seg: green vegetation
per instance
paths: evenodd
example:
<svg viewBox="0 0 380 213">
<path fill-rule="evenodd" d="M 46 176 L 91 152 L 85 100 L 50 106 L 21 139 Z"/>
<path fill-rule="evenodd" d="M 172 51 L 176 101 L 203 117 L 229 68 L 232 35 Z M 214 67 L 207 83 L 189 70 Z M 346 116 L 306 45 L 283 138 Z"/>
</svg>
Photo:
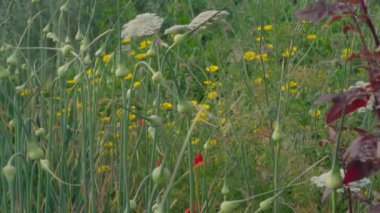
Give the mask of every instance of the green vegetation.
<svg viewBox="0 0 380 213">
<path fill-rule="evenodd" d="M 329 173 L 326 185 L 334 189 L 333 198 L 321 203 L 325 181 L 319 189 L 315 183 L 320 175 L 330 171 L 335 151 L 342 154 L 356 136 L 352 130 L 339 132 L 340 142 L 337 151 L 331 140 L 324 116 L 329 108 L 328 104 L 317 105 L 313 102 L 324 94 L 346 91 L 358 81 L 369 81 L 361 60 L 347 60 L 361 49 L 361 38 L 353 32 L 342 33 L 342 29 L 352 18 L 344 15 L 339 22 L 329 23 L 325 20 L 316 25 L 296 19 L 294 12 L 312 1 L 264 0 L 124 1 L 66 0 L 1 0 L 0 5 L 0 87 L 0 163 L 2 170 L 0 181 L 0 212 L 251 212 L 346 212 L 351 204 L 356 212 L 366 212 L 369 206 L 355 199 L 349 205 L 348 192 L 334 193 L 341 184 L 340 171 Z M 372 110 L 363 110 L 344 118 L 344 126 L 376 130 L 377 121 Z M 366 198 L 373 200 L 372 192 L 378 190 L 379 184 L 375 175 L 358 191 Z M 372 20 L 380 20 L 379 2 L 371 1 L 369 7 Z M 172 32 L 164 31 L 175 25 L 185 25 Z M 364 39 L 370 41 L 371 35 L 366 33 Z"/>
</svg>

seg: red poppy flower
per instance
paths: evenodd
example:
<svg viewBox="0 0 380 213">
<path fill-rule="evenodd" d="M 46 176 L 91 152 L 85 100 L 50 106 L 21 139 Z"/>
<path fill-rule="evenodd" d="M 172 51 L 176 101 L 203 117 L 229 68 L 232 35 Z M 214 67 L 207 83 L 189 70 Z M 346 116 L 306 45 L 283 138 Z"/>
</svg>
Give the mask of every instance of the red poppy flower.
<svg viewBox="0 0 380 213">
<path fill-rule="evenodd" d="M 193 167 L 196 167 L 204 162 L 203 159 L 203 155 L 200 153 L 199 153 L 195 156 L 193 164 Z"/>
</svg>

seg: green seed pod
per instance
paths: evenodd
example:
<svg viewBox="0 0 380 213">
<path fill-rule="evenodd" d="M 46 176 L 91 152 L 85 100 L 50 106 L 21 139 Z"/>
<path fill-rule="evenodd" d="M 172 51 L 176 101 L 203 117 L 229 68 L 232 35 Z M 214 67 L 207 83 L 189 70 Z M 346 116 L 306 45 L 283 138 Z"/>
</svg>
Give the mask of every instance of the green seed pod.
<svg viewBox="0 0 380 213">
<path fill-rule="evenodd" d="M 13 181 L 15 177 L 17 172 L 15 167 L 9 164 L 6 165 L 6 166 L 2 168 L 2 173 L 5 177 L 8 182 L 13 182 Z"/>
<path fill-rule="evenodd" d="M 336 189 L 340 188 L 342 185 L 342 178 L 340 173 L 339 170 L 333 171 L 332 169 L 327 176 L 325 180 L 325 185 L 327 188 L 335 190 Z"/>
<path fill-rule="evenodd" d="M 169 170 L 165 167 L 165 168 L 161 165 L 160 165 L 153 170 L 152 175 L 152 179 L 155 184 L 159 185 L 163 185 L 167 183 L 169 183 L 168 182 L 170 178 L 170 174 Z"/>
<path fill-rule="evenodd" d="M 103 45 L 95 52 L 95 56 L 98 57 L 99 57 L 104 53 L 105 47 L 105 45 Z"/>
<path fill-rule="evenodd" d="M 115 76 L 119 78 L 122 78 L 126 76 L 129 72 L 129 71 L 124 64 L 119 64 L 115 72 Z"/>
<path fill-rule="evenodd" d="M 155 115 L 151 115 L 147 120 L 150 126 L 154 127 L 158 127 L 162 124 L 162 120 L 159 116 Z"/>
<path fill-rule="evenodd" d="M 65 76 L 67 74 L 68 70 L 70 64 L 68 63 L 67 63 L 63 65 L 58 68 L 57 71 L 58 77 L 61 78 Z"/>
<path fill-rule="evenodd" d="M 35 135 L 38 137 L 43 137 L 47 134 L 46 133 L 45 129 L 41 127 L 41 128 L 36 129 L 35 131 Z"/>
<path fill-rule="evenodd" d="M 38 146 L 36 142 L 29 142 L 27 145 L 27 154 L 29 159 L 32 160 L 39 160 L 43 158 L 44 156 L 44 151 Z"/>
<path fill-rule="evenodd" d="M 89 48 L 89 42 L 87 37 L 84 37 L 82 41 L 81 42 L 80 50 L 80 54 L 84 55 L 84 54 Z"/>
<path fill-rule="evenodd" d="M 0 66 L 0 80 L 8 78 L 11 74 L 9 70 L 10 69 L 6 69 Z"/>
<path fill-rule="evenodd" d="M 227 181 L 224 181 L 224 182 L 221 192 L 223 195 L 226 195 L 230 193 L 229 187 L 228 186 Z"/>
<path fill-rule="evenodd" d="M 80 28 L 78 28 L 78 30 L 75 36 L 75 39 L 78 41 L 80 41 L 84 38 L 82 33 L 81 32 Z"/>
<path fill-rule="evenodd" d="M 173 39 L 175 44 L 178 44 L 182 42 L 182 40 L 183 42 L 186 36 L 186 34 L 176 34 Z"/>
<path fill-rule="evenodd" d="M 67 57 L 68 56 L 70 55 L 71 51 L 73 51 L 73 49 L 72 45 L 68 44 L 65 44 L 61 49 L 62 54 Z"/>
<path fill-rule="evenodd" d="M 270 208 L 272 205 L 275 199 L 275 197 L 269 197 L 271 198 L 267 198 L 266 200 L 260 202 L 259 207 L 260 207 L 259 210 L 264 211 L 270 209 Z"/>
<path fill-rule="evenodd" d="M 223 201 L 220 206 L 220 210 L 219 213 L 230 213 L 235 212 L 235 209 L 239 207 L 242 202 L 241 200 L 234 200 L 232 201 Z"/>
<path fill-rule="evenodd" d="M 135 210 L 137 208 L 137 204 L 135 200 L 133 199 L 131 199 L 129 203 L 130 203 L 129 206 L 130 204 L 130 209 Z"/>
<path fill-rule="evenodd" d="M 18 50 L 15 50 L 7 59 L 7 61 L 6 59 L 7 64 L 14 66 L 19 65 L 19 63 L 20 63 Z"/>
<path fill-rule="evenodd" d="M 152 79 L 153 83 L 158 84 L 163 84 L 165 81 L 165 79 L 161 71 L 157 71 L 159 72 L 155 72 L 152 76 Z"/>
<path fill-rule="evenodd" d="M 90 55 L 91 54 L 86 54 L 86 55 L 83 60 L 83 63 L 86 65 L 90 65 L 92 61 Z"/>
</svg>

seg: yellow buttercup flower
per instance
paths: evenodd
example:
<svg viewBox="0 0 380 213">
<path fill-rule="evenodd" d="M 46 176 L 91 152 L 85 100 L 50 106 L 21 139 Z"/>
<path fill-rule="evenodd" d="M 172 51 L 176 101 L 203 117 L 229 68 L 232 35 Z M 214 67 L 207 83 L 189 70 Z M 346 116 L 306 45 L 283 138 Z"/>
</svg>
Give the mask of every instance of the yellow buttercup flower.
<svg viewBox="0 0 380 213">
<path fill-rule="evenodd" d="M 209 65 L 211 66 L 207 66 L 205 69 L 206 72 L 217 72 L 219 69 L 220 68 L 216 65 Z"/>
<path fill-rule="evenodd" d="M 151 41 L 149 40 L 144 40 L 140 42 L 139 50 L 140 49 L 145 49 L 149 47 L 150 47 L 151 43 Z"/>
<path fill-rule="evenodd" d="M 136 118 L 136 115 L 132 113 L 130 113 L 128 118 L 131 122 L 132 121 Z"/>
<path fill-rule="evenodd" d="M 264 54 L 259 55 L 259 60 L 261 58 L 263 61 L 267 61 L 268 59 L 268 54 L 266 53 L 262 53 Z"/>
<path fill-rule="evenodd" d="M 309 40 L 313 40 L 317 39 L 317 35 L 315 34 L 309 34 L 305 37 Z"/>
<path fill-rule="evenodd" d="M 173 108 L 173 104 L 169 102 L 165 102 L 161 104 L 161 108 L 165 110 L 169 110 Z"/>
<path fill-rule="evenodd" d="M 216 99 L 217 97 L 217 92 L 216 91 L 212 91 L 208 93 L 207 96 L 208 99 Z"/>
<path fill-rule="evenodd" d="M 135 58 L 138 60 L 141 60 L 147 58 L 147 54 L 145 53 L 140 53 L 136 55 L 135 54 Z"/>
<path fill-rule="evenodd" d="M 289 88 L 293 88 L 298 86 L 298 83 L 294 81 L 290 81 L 288 84 Z"/>
<path fill-rule="evenodd" d="M 210 80 L 205 80 L 204 79 L 203 84 L 207 85 L 211 85 L 212 83 L 212 81 Z"/>
<path fill-rule="evenodd" d="M 262 28 L 266 31 L 269 31 L 273 29 L 273 26 L 271 25 L 266 25 Z"/>
<path fill-rule="evenodd" d="M 262 36 L 258 36 L 258 38 L 257 36 L 255 40 L 259 42 L 259 41 L 263 41 L 264 39 L 264 37 Z"/>
<path fill-rule="evenodd" d="M 133 88 L 139 88 L 141 86 L 141 82 L 137 81 L 133 83 Z"/>
<path fill-rule="evenodd" d="M 263 78 L 261 77 L 259 77 L 255 79 L 255 83 L 257 84 L 261 84 L 263 80 Z"/>
<path fill-rule="evenodd" d="M 75 84 L 75 81 L 73 79 L 68 80 L 65 82 L 68 84 L 72 84 L 70 85 Z"/>
<path fill-rule="evenodd" d="M 130 42 L 132 40 L 129 38 L 123 38 L 122 41 L 123 44 L 126 44 Z"/>
<path fill-rule="evenodd" d="M 199 103 L 195 100 L 191 100 L 192 105 L 194 105 L 194 106 L 198 104 Z"/>
<path fill-rule="evenodd" d="M 344 48 L 342 51 L 341 55 L 341 59 L 344 60 L 345 60 L 353 53 L 352 49 L 348 48 Z"/>
<path fill-rule="evenodd" d="M 294 55 L 297 50 L 297 48 L 298 47 L 294 46 L 290 49 L 291 48 L 287 48 L 283 53 L 282 56 L 286 58 L 290 58 L 289 57 Z"/>
<path fill-rule="evenodd" d="M 200 140 L 199 138 L 196 138 L 194 139 L 190 142 L 194 145 L 195 145 L 199 144 Z"/>
<path fill-rule="evenodd" d="M 319 117 L 321 115 L 321 111 L 317 109 L 313 110 L 312 110 L 309 112 L 310 116 L 315 117 Z"/>
<path fill-rule="evenodd" d="M 112 56 L 109 54 L 105 54 L 102 59 L 103 59 L 104 64 L 105 63 L 108 63 L 111 59 Z"/>
<path fill-rule="evenodd" d="M 128 73 L 124 78 L 124 80 L 128 80 L 132 79 L 132 75 L 133 77 L 132 73 Z"/>
<path fill-rule="evenodd" d="M 253 51 L 246 51 L 244 54 L 244 59 L 250 61 L 254 60 L 257 56 L 257 54 Z"/>
<path fill-rule="evenodd" d="M 105 123 L 110 121 L 111 119 L 111 117 L 107 116 L 103 117 L 100 119 L 100 120 Z"/>
</svg>

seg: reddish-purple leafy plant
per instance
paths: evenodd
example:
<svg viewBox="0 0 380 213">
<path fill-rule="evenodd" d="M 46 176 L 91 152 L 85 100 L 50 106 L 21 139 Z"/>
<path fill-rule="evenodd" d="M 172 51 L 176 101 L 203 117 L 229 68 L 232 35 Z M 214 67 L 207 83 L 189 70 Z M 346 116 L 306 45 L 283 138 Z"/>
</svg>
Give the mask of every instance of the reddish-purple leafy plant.
<svg viewBox="0 0 380 213">
<path fill-rule="evenodd" d="M 366 0 L 337 0 L 334 2 L 328 2 L 323 0 L 319 0 L 303 9 L 296 11 L 295 15 L 298 19 L 308 21 L 317 24 L 324 19 L 328 19 L 329 23 L 340 20 L 342 16 L 349 16 L 352 21 L 343 27 L 342 32 L 347 33 L 351 31 L 358 34 L 362 45 L 360 51 L 349 56 L 346 60 L 352 60 L 354 59 L 363 61 L 368 74 L 368 79 L 369 83 L 353 88 L 338 94 L 327 94 L 316 100 L 316 104 L 329 102 L 333 105 L 326 114 L 325 120 L 329 127 L 330 136 L 328 140 L 336 140 L 335 125 L 334 127 L 333 122 L 355 111 L 359 108 L 364 107 L 371 103 L 374 112 L 380 121 L 380 44 L 377 32 L 368 13 L 368 8 Z M 342 157 L 345 175 L 342 183 L 346 185 L 349 183 L 369 176 L 376 172 L 380 169 L 380 139 L 379 137 L 364 130 L 356 131 L 360 135 L 353 140 Z M 369 32 L 373 42 L 369 43 L 364 32 Z M 371 209 L 379 209 L 379 206 L 372 206 Z M 365 26 L 370 31 L 364 31 Z M 348 128 L 341 127 L 340 131 Z"/>
</svg>

